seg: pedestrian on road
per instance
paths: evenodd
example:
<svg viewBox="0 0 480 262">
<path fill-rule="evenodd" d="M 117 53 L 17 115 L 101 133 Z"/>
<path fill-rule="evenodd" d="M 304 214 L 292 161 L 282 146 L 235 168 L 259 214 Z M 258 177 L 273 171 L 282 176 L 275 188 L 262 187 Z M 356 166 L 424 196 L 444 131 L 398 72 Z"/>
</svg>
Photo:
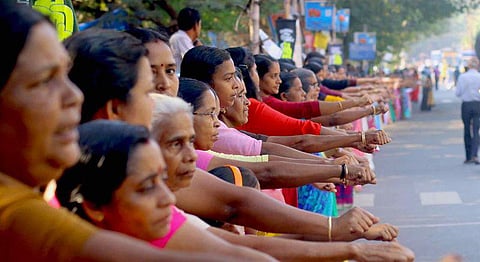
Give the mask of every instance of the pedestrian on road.
<svg viewBox="0 0 480 262">
<path fill-rule="evenodd" d="M 434 104 L 433 92 L 432 91 L 433 86 L 430 69 L 426 66 L 422 71 L 421 76 L 422 94 L 421 111 L 430 111 L 432 107 Z"/>
<path fill-rule="evenodd" d="M 179 30 L 172 35 L 169 40 L 172 52 L 176 62 L 178 74 L 180 73 L 180 68 L 181 62 L 185 53 L 189 50 L 195 46 L 202 45 L 202 42 L 197 38 L 200 36 L 201 28 L 201 17 L 199 11 L 193 8 L 185 7 L 180 11 L 177 19 L 178 23 Z"/>
<path fill-rule="evenodd" d="M 479 62 L 478 58 L 474 57 L 468 62 L 468 71 L 467 71 L 459 76 L 455 94 L 462 99 L 461 111 L 461 115 L 464 126 L 464 141 L 466 157 L 465 164 L 473 163 L 478 165 L 480 163 L 478 159 L 479 134 L 480 102 L 480 73 L 478 72 Z"/>
</svg>

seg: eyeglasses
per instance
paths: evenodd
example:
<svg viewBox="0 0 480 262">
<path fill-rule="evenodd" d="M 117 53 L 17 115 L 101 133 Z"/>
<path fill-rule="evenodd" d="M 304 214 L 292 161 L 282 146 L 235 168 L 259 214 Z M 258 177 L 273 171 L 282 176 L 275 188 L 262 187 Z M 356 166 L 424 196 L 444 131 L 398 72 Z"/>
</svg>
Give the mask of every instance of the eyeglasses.
<svg viewBox="0 0 480 262">
<path fill-rule="evenodd" d="M 210 116 L 213 121 L 216 121 L 214 120 L 218 119 L 218 114 L 217 112 L 201 113 L 197 112 L 193 112 L 193 115 L 206 116 Z"/>
</svg>

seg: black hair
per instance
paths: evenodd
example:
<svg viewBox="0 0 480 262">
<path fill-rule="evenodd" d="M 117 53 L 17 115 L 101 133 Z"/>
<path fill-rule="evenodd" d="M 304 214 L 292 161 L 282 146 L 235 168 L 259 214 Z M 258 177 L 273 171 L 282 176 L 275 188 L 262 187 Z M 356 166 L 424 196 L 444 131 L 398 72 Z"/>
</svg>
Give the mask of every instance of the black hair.
<svg viewBox="0 0 480 262">
<path fill-rule="evenodd" d="M 186 77 L 195 79 L 199 80 L 208 84 L 212 84 L 212 77 L 216 70 L 218 66 L 231 58 L 229 53 L 225 50 L 214 47 L 204 46 L 197 46 L 187 51 L 184 56 L 181 63 L 181 77 Z"/>
<path fill-rule="evenodd" d="M 136 27 L 132 27 L 124 31 L 132 35 L 138 39 L 144 44 L 153 42 L 157 42 L 159 40 L 170 46 L 169 41 L 169 37 L 167 33 L 168 32 L 164 32 L 149 28 Z"/>
<path fill-rule="evenodd" d="M 57 181 L 56 195 L 61 205 L 76 213 L 84 219 L 91 221 L 84 211 L 81 204 L 84 199 L 99 207 L 109 204 L 115 191 L 121 186 L 127 175 L 127 164 L 131 153 L 138 144 L 147 143 L 150 139 L 150 135 L 147 127 L 136 125 L 132 125 L 122 121 L 104 120 L 94 120 L 81 125 L 78 128 L 80 136 L 79 143 L 82 150 L 82 154 L 78 163 L 72 167 L 65 170 L 63 174 Z"/>
<path fill-rule="evenodd" d="M 303 68 L 308 69 L 312 71 L 316 74 L 317 74 L 323 70 L 323 66 L 320 64 L 314 62 L 310 62 L 312 63 L 309 63 L 303 66 Z"/>
<path fill-rule="evenodd" d="M 264 78 L 262 77 L 269 72 L 270 67 L 273 63 L 277 63 L 279 62 L 270 56 L 265 54 L 257 54 L 255 55 L 254 55 L 256 66 L 257 64 L 257 71 L 260 78 Z"/>
<path fill-rule="evenodd" d="M 186 8 L 181 9 L 177 17 L 178 27 L 181 30 L 186 31 L 192 29 L 196 24 L 200 22 L 201 18 L 199 11 L 195 9 L 188 7 L 184 7 Z"/>
<path fill-rule="evenodd" d="M 306 61 L 305 65 L 312 63 L 316 63 L 322 65 L 323 67 L 324 62 L 323 60 L 317 57 L 314 57 L 310 58 L 310 59 Z"/>
<path fill-rule="evenodd" d="M 309 52 L 306 56 L 304 60 L 304 64 L 308 63 L 308 61 L 312 58 L 317 58 L 321 60 L 325 59 L 325 56 L 320 53 L 317 51 L 313 51 Z"/>
<path fill-rule="evenodd" d="M 195 111 L 202 106 L 201 101 L 206 92 L 210 90 L 215 94 L 216 94 L 214 90 L 207 84 L 198 80 L 190 78 L 181 77 L 179 80 L 179 88 L 177 96 L 181 98 L 188 103 L 192 105 L 194 111 Z"/>
<path fill-rule="evenodd" d="M 273 96 L 279 99 L 281 99 L 281 94 L 284 93 L 288 93 L 293 84 L 293 81 L 299 76 L 295 73 L 291 72 L 281 72 L 280 75 L 282 82 L 279 87 L 279 91 L 277 94 L 273 94 Z"/>
<path fill-rule="evenodd" d="M 288 72 L 293 70 L 297 68 L 297 67 L 289 63 L 284 62 L 280 62 L 279 60 L 280 71 L 284 72 Z"/>
<path fill-rule="evenodd" d="M 251 77 L 249 69 L 250 70 L 255 63 L 254 57 L 251 51 L 244 47 L 233 47 L 225 49 L 230 55 L 236 67 L 239 68 L 242 74 L 246 89 L 246 96 L 249 98 L 258 98 L 257 88 Z"/>
<path fill-rule="evenodd" d="M 294 60 L 289 58 L 279 58 L 278 61 L 280 63 L 284 63 L 292 65 L 296 67 L 296 64 Z"/>
<path fill-rule="evenodd" d="M 16 65 L 18 57 L 23 49 L 32 28 L 32 27 L 41 22 L 45 22 L 52 23 L 45 16 L 34 10 L 30 6 L 17 5 L 9 1 L 1 1 L 0 6 L 0 29 L 1 35 L 5 36 L 2 40 L 3 50 L 5 50 L 2 55 L 2 61 L 0 64 L 0 90 L 3 88 L 9 79 Z"/>
<path fill-rule="evenodd" d="M 143 45 L 141 41 L 130 34 L 110 29 L 91 28 L 79 32 L 66 39 L 64 43 L 72 58 L 73 63 L 69 75 L 70 79 L 80 88 L 84 95 L 84 102 L 82 105 L 82 111 L 81 122 L 90 121 L 96 112 L 106 104 L 110 99 L 118 99 L 122 101 L 127 102 L 130 90 L 134 87 L 138 79 L 138 64 L 141 58 L 147 55 L 148 51 Z"/>
</svg>

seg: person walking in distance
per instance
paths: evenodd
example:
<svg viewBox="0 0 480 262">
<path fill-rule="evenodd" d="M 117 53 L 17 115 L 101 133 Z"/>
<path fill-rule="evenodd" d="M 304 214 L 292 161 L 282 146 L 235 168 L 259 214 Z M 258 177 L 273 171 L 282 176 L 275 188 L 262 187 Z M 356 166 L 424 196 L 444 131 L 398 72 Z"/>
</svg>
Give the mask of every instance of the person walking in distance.
<svg viewBox="0 0 480 262">
<path fill-rule="evenodd" d="M 202 42 L 197 38 L 200 36 L 201 28 L 201 17 L 199 11 L 192 8 L 186 7 L 179 11 L 178 18 L 177 18 L 179 30 L 173 34 L 171 36 L 169 41 L 174 58 L 176 62 L 177 66 L 178 73 L 180 73 L 180 68 L 181 62 L 185 53 L 189 50 L 195 46 L 202 45 Z"/>
<path fill-rule="evenodd" d="M 456 96 L 462 99 L 461 111 L 461 115 L 464 126 L 464 142 L 466 157 L 465 164 L 480 164 L 478 157 L 480 114 L 480 74 L 478 71 L 479 63 L 479 59 L 475 57 L 470 60 L 468 64 L 468 70 L 459 76 L 455 92 Z"/>
</svg>

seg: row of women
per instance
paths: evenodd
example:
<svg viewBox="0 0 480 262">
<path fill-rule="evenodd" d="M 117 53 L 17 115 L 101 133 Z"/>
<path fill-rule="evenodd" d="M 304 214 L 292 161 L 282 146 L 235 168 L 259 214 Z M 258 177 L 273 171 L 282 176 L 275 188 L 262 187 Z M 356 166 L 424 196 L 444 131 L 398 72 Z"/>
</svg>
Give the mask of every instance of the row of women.
<svg viewBox="0 0 480 262">
<path fill-rule="evenodd" d="M 376 183 L 375 174 L 365 165 L 348 156 L 333 160 L 310 154 L 342 146 L 355 147 L 364 150 L 390 141 L 384 132 L 349 133 L 332 130 L 317 123 L 280 114 L 260 100 L 244 97 L 251 87 L 263 81 L 279 83 L 278 62 L 265 57 L 266 67 L 242 47 L 227 51 L 211 47 L 196 47 L 186 54 L 181 65 L 182 78 L 176 76 L 176 65 L 168 45 L 168 38 L 153 30 L 137 28 L 126 32 L 102 29 L 90 29 L 76 33 L 61 43 L 50 21 L 30 8 L 9 5 L 3 1 L 0 5 L 0 29 L 4 50 L 0 71 L 0 250 L 2 261 L 339 261 L 350 259 L 358 261 L 414 261 L 414 252 L 396 241 L 399 228 L 379 222 L 379 218 L 360 208 L 353 208 L 339 217 L 326 216 L 282 203 L 280 198 L 274 199 L 278 189 L 320 183 L 319 187 L 328 188 L 329 183 L 358 184 Z M 318 102 L 311 102 L 311 111 L 336 112 Z M 49 190 L 52 181 L 56 181 L 56 189 L 48 202 L 44 200 Z M 360 103 L 345 100 L 335 106 L 344 108 Z"/>
</svg>

